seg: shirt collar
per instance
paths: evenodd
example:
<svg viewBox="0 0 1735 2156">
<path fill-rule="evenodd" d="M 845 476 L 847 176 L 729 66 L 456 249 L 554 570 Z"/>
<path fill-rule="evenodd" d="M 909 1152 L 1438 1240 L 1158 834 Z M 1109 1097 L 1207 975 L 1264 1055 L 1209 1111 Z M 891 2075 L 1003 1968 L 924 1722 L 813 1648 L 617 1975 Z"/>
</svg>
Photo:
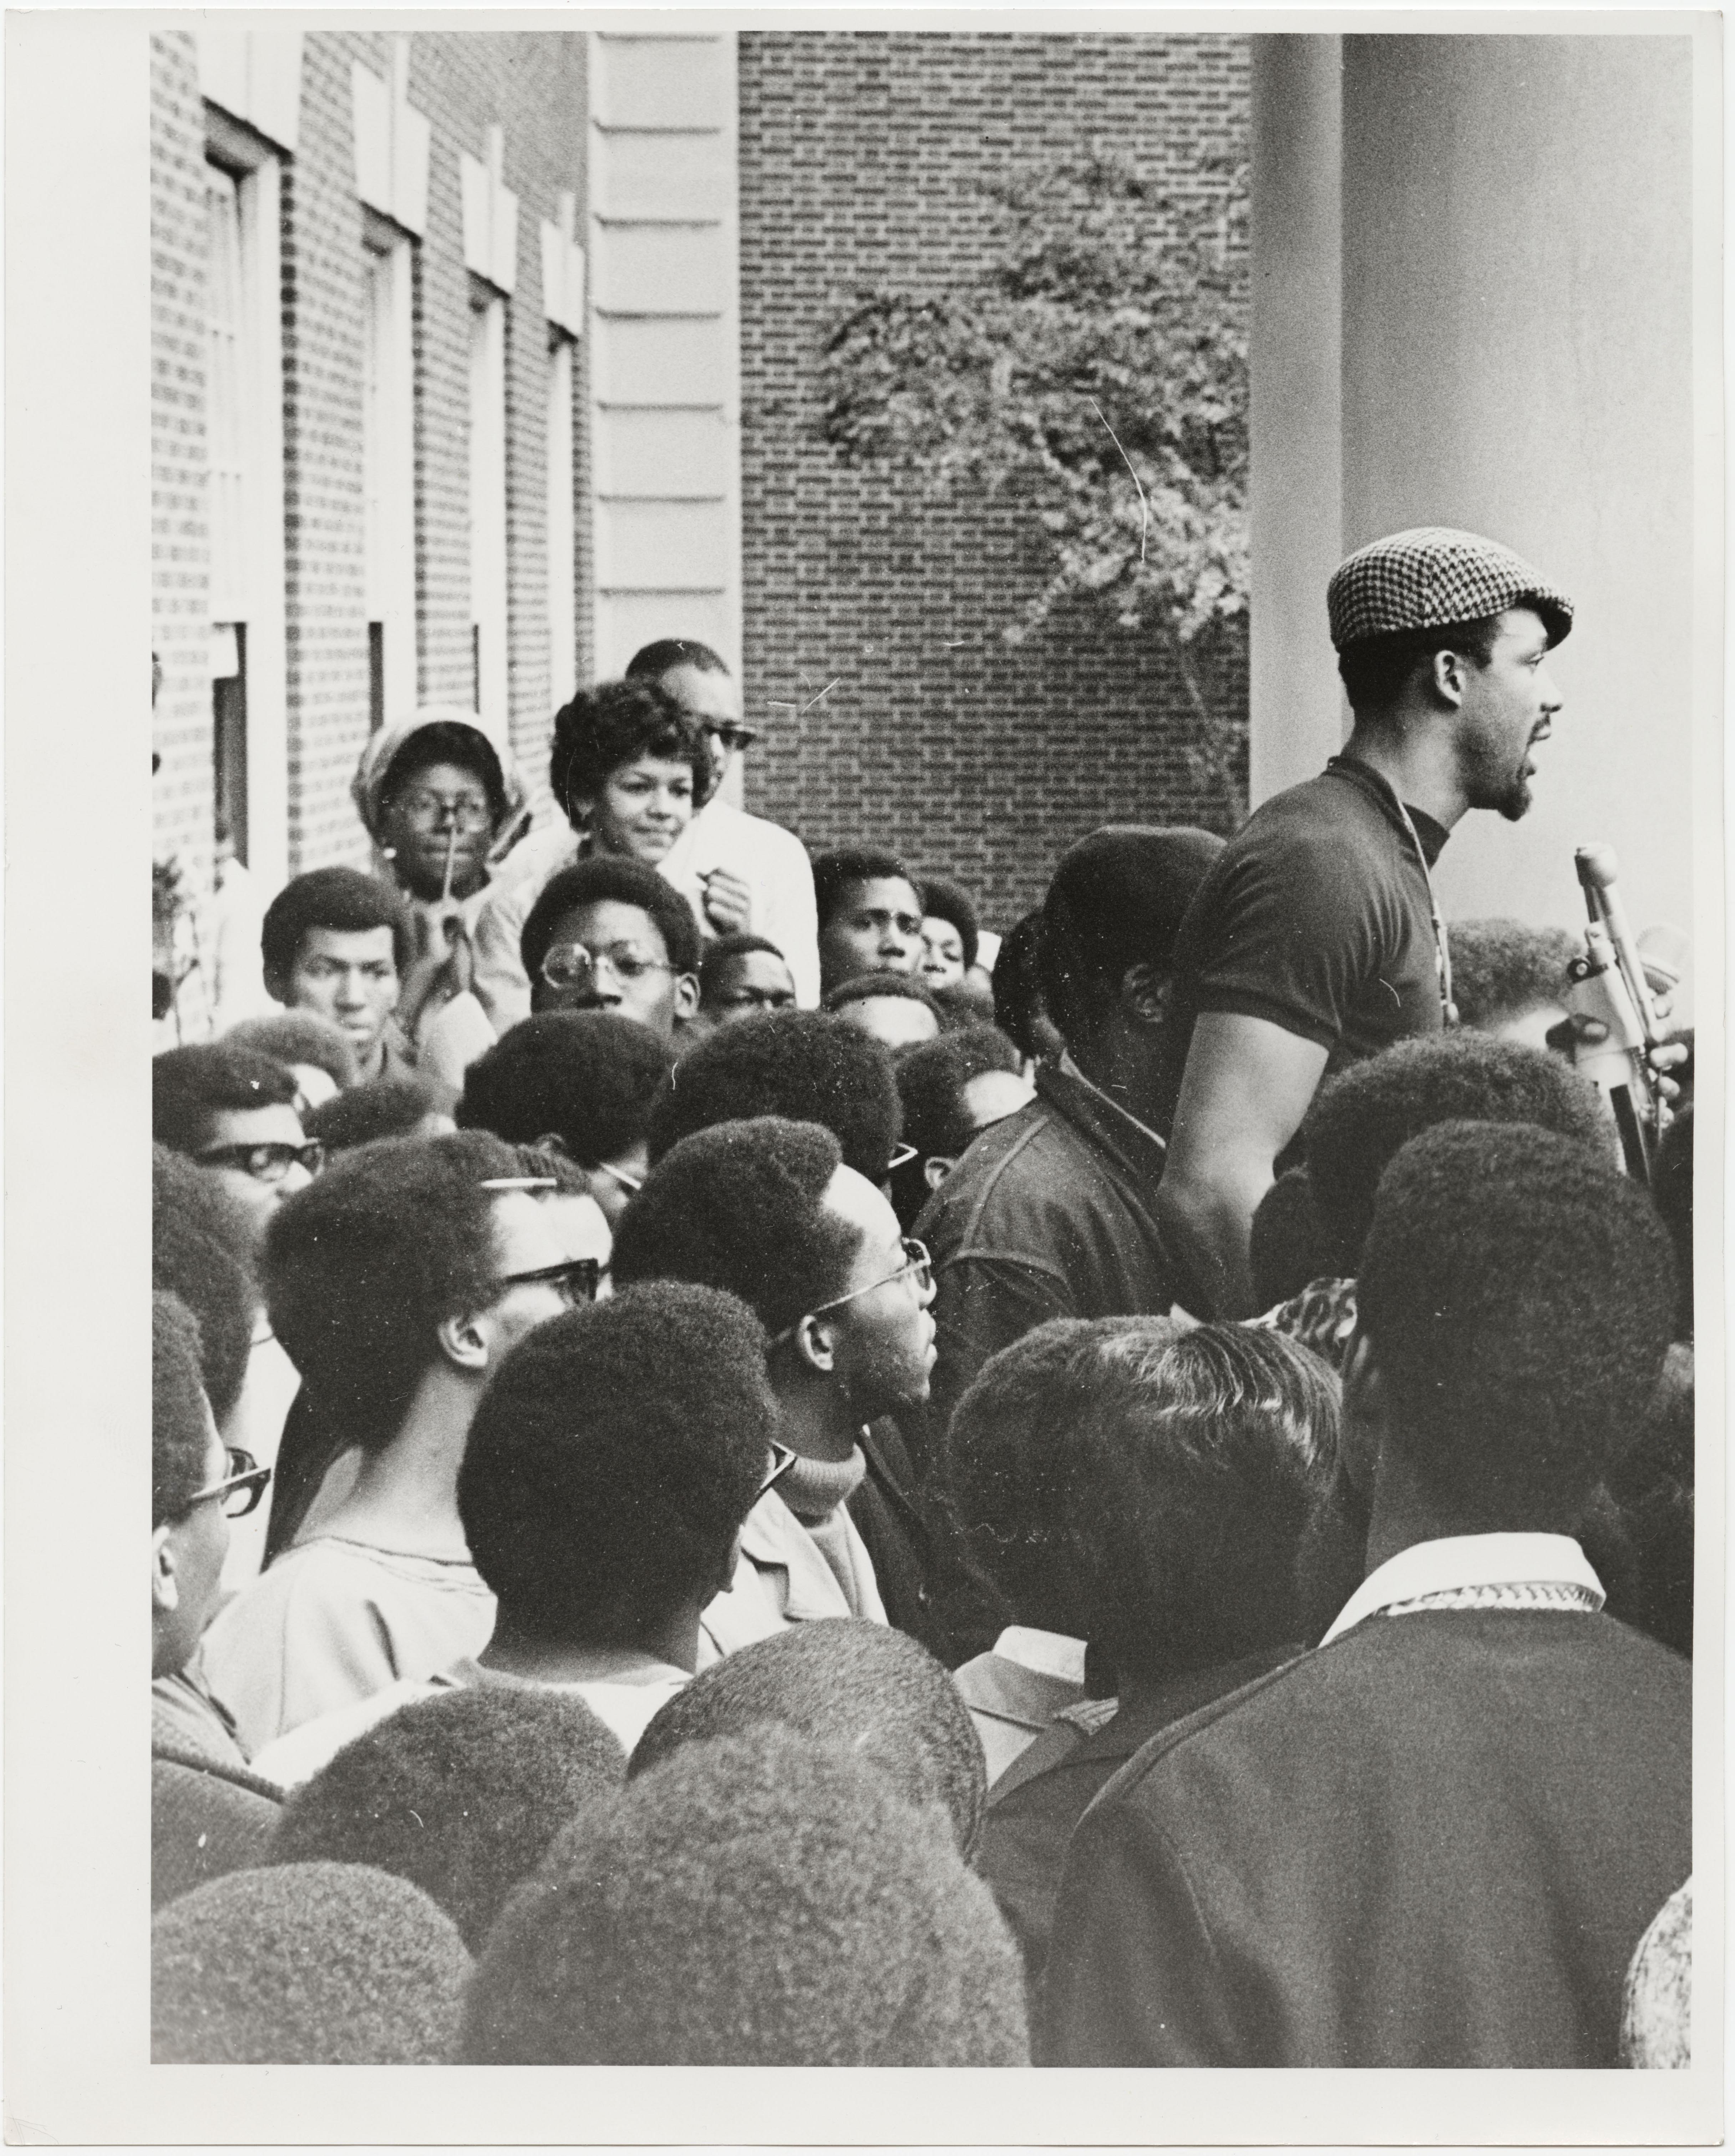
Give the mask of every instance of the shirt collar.
<svg viewBox="0 0 1735 2156">
<path fill-rule="evenodd" d="M 1324 1635 L 1322 1645 L 1328 1644 L 1371 1615 L 1397 1603 L 1458 1588 L 1540 1583 L 1565 1583 L 1582 1587 L 1596 1597 L 1599 1608 L 1605 1598 L 1602 1584 L 1574 1538 L 1552 1533 L 1521 1532 L 1442 1537 L 1411 1545 L 1380 1565 L 1355 1591 Z"/>
<path fill-rule="evenodd" d="M 1063 1051 L 1058 1067 L 1064 1074 L 1085 1088 L 1116 1116 L 1128 1124 L 1147 1141 L 1166 1151 L 1165 1142 L 1158 1133 L 1134 1116 L 1109 1094 L 1088 1078 L 1077 1065 L 1069 1049 Z"/>
</svg>

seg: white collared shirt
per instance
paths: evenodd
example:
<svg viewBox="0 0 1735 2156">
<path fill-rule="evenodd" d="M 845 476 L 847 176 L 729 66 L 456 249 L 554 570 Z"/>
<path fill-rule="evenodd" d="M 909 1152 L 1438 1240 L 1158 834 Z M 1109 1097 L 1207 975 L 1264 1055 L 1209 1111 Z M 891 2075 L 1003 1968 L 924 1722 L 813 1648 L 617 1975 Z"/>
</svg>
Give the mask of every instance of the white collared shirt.
<svg viewBox="0 0 1735 2156">
<path fill-rule="evenodd" d="M 1328 1644 L 1370 1616 L 1383 1612 L 1399 1614 L 1426 1599 L 1476 1591 L 1546 1588 L 1574 1590 L 1571 1604 L 1599 1611 L 1607 1599 L 1600 1580 L 1574 1538 L 1553 1533 L 1519 1532 L 1441 1537 L 1409 1546 L 1379 1566 L 1352 1595 L 1320 1643 Z M 1516 1595 L 1511 1606 L 1522 1606 Z"/>
</svg>

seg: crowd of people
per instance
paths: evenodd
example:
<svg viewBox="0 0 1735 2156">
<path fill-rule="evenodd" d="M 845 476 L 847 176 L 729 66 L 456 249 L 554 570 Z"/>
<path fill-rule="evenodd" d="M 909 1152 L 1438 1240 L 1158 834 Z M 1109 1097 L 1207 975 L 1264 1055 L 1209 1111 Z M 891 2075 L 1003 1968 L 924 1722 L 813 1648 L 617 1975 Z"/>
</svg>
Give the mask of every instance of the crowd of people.
<svg viewBox="0 0 1735 2156">
<path fill-rule="evenodd" d="M 1690 2059 L 1694 1461 L 1691 1037 L 1651 1047 L 1634 1078 L 1652 1111 L 1642 1173 L 1580 1056 L 1599 1036 L 1574 1002 L 1576 939 L 1514 920 L 1442 921 L 1430 871 L 1463 814 L 1523 814 L 1572 604 L 1512 553 L 1474 535 L 1429 528 L 1352 555 L 1327 594 L 1353 731 L 1324 774 L 1263 804 L 1234 837 L 1127 821 L 1084 834 L 1053 865 L 1040 906 L 995 933 L 958 884 L 866 844 L 820 852 L 733 803 L 752 732 L 726 666 L 696 641 L 658 643 L 557 714 L 547 780 L 564 820 L 529 829 L 525 775 L 475 713 L 407 713 L 370 740 L 353 790 L 375 864 L 300 874 L 259 916 L 260 1007 L 153 1063 L 153 2057 L 183 2062 L 1659 2066 Z"/>
</svg>

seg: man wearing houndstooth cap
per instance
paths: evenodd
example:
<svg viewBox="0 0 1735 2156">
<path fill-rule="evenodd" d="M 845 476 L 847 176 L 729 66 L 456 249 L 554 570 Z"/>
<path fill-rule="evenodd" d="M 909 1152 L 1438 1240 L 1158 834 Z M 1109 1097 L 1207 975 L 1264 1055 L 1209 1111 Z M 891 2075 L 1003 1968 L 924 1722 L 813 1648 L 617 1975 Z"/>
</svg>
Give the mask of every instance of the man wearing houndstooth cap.
<svg viewBox="0 0 1735 2156">
<path fill-rule="evenodd" d="M 1532 757 L 1562 702 L 1547 660 L 1573 624 L 1572 600 L 1505 546 L 1465 531 L 1429 526 L 1383 537 L 1351 554 L 1333 574 L 1326 593 L 1329 625 L 1354 724 L 1344 748 L 1319 775 L 1263 803 L 1219 858 L 1189 911 L 1175 949 L 1170 1146 L 1157 1209 L 1165 1241 L 1192 1287 L 1187 1306 L 1200 1316 L 1245 1318 L 1255 1309 L 1247 1258 L 1250 1219 L 1322 1078 L 1401 1040 L 1451 1024 L 1450 951 L 1430 871 L 1454 825 L 1472 808 L 1517 820 L 1531 806 Z"/>
</svg>

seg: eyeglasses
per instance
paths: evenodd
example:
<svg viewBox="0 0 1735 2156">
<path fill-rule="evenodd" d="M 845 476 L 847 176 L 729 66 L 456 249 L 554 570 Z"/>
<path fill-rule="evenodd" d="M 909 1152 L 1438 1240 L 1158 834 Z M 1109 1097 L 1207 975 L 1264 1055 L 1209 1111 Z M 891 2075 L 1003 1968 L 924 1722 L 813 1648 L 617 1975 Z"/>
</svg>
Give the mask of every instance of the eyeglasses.
<svg viewBox="0 0 1735 2156">
<path fill-rule="evenodd" d="M 763 1497 L 794 1465 L 798 1455 L 793 1449 L 773 1440 L 770 1445 L 771 1466 L 757 1493 L 757 1497 Z"/>
<path fill-rule="evenodd" d="M 582 942 L 557 946 L 546 955 L 540 970 L 542 981 L 556 989 L 580 988 L 588 986 L 598 966 L 606 963 L 620 982 L 632 982 L 651 972 L 674 973 L 673 965 L 632 944 L 619 944 L 593 951 Z"/>
<path fill-rule="evenodd" d="M 906 1262 L 896 1270 L 849 1293 L 813 1307 L 795 1324 L 776 1335 L 768 1344 L 773 1348 L 793 1338 L 806 1319 L 845 1306 L 879 1289 L 901 1280 L 910 1279 L 924 1301 L 933 1286 L 932 1260 L 927 1248 L 914 1237 L 901 1238 L 901 1246 Z"/>
<path fill-rule="evenodd" d="M 568 1307 L 596 1301 L 601 1271 L 600 1260 L 591 1258 L 566 1260 L 503 1276 L 497 1283 L 500 1294 L 513 1286 L 547 1284 L 555 1287 Z"/>
<path fill-rule="evenodd" d="M 272 1479 L 273 1469 L 259 1466 L 251 1455 L 241 1448 L 226 1448 L 229 1472 L 223 1479 L 196 1492 L 188 1502 L 182 1516 L 187 1517 L 197 1506 L 206 1502 L 221 1501 L 226 1517 L 237 1521 L 253 1513 Z"/>
<path fill-rule="evenodd" d="M 494 819 L 488 803 L 472 796 L 449 798 L 418 790 L 403 795 L 398 804 L 413 823 L 444 825 L 449 822 L 460 832 L 477 833 L 490 829 Z"/>
<path fill-rule="evenodd" d="M 901 1142 L 894 1150 L 886 1164 L 887 1173 L 908 1165 L 918 1157 L 918 1149 L 912 1145 Z"/>
<path fill-rule="evenodd" d="M 731 751 L 744 751 L 758 738 L 758 730 L 737 722 L 707 721 L 704 722 L 705 731 L 714 737 Z"/>
<path fill-rule="evenodd" d="M 312 1140 L 298 1146 L 283 1141 L 227 1144 L 209 1147 L 193 1157 L 198 1164 L 238 1168 L 259 1182 L 272 1185 L 283 1181 L 293 1166 L 300 1165 L 310 1177 L 318 1176 L 325 1163 L 325 1147 L 321 1141 Z"/>
<path fill-rule="evenodd" d="M 598 1163 L 594 1172 L 602 1173 L 629 1193 L 636 1194 L 644 1188 L 644 1179 L 617 1167 L 606 1163 Z"/>
</svg>

